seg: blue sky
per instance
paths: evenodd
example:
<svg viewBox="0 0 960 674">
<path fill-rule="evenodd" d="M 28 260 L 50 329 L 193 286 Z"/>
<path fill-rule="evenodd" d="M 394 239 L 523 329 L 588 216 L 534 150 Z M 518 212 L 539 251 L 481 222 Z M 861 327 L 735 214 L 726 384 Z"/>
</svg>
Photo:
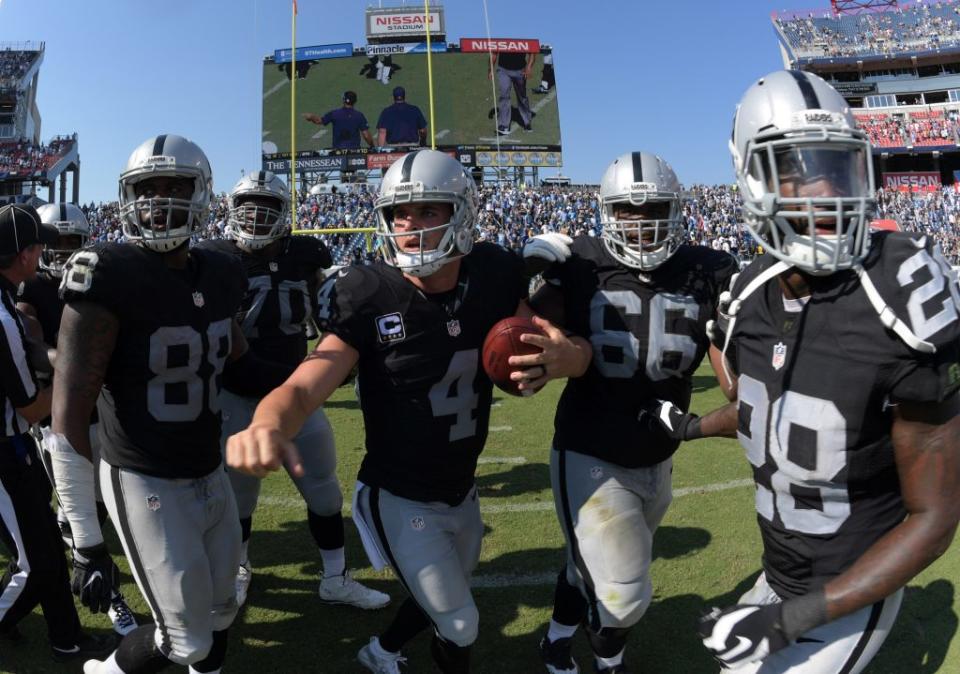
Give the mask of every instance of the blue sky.
<svg viewBox="0 0 960 674">
<path fill-rule="evenodd" d="M 116 179 L 131 149 L 150 136 L 165 132 L 183 134 L 201 145 L 212 162 L 216 190 L 228 190 L 244 170 L 259 169 L 262 56 L 290 43 L 290 0 L 0 0 L 0 41 L 45 40 L 46 58 L 40 74 L 39 95 L 43 139 L 76 131 L 81 142 L 81 202 L 115 199 Z M 563 173 L 578 182 L 597 182 L 606 164 L 623 151 L 642 149 L 657 152 L 671 162 L 684 184 L 731 182 L 732 172 L 726 145 L 736 101 L 753 79 L 782 66 L 769 15 L 777 6 L 758 0 L 740 0 L 728 3 L 684 0 L 487 0 L 492 36 L 537 38 L 554 46 L 564 154 Z M 299 0 L 298 45 L 364 41 L 363 16 L 366 0 Z M 448 38 L 485 36 L 482 0 L 446 0 Z M 827 0 L 808 1 L 802 5 L 829 7 Z"/>
</svg>

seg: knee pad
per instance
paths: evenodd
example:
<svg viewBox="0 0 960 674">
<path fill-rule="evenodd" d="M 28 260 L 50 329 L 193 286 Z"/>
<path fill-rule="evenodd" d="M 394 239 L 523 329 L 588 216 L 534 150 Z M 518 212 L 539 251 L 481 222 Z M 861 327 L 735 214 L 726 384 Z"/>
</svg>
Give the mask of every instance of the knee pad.
<svg viewBox="0 0 960 674">
<path fill-rule="evenodd" d="M 475 605 L 471 603 L 470 605 L 457 610 L 438 615 L 431 616 L 436 626 L 437 632 L 442 639 L 460 647 L 470 646 L 476 640 L 478 633 L 479 614 Z"/>
<path fill-rule="evenodd" d="M 173 663 L 184 666 L 189 666 L 202 661 L 208 656 L 213 645 L 213 638 L 212 633 L 208 632 L 201 634 L 191 632 L 177 637 L 170 637 L 170 648 L 167 658 Z"/>
<path fill-rule="evenodd" d="M 320 516 L 328 516 L 341 511 L 343 504 L 343 498 L 336 474 L 336 454 L 334 438 L 331 428 L 321 410 L 310 417 L 302 430 L 294 440 L 301 457 L 304 468 L 304 475 L 293 480 L 309 509 Z"/>
<path fill-rule="evenodd" d="M 606 658 L 614 657 L 624 649 L 626 642 L 629 630 L 628 628 L 615 628 L 605 627 L 596 632 L 589 630 L 587 632 L 591 647 L 595 655 Z"/>
<path fill-rule="evenodd" d="M 308 474 L 294 480 L 297 488 L 310 511 L 324 517 L 330 516 L 341 512 L 343 505 L 343 496 L 335 473 L 321 478 Z"/>
<path fill-rule="evenodd" d="M 217 632 L 227 630 L 231 625 L 235 619 L 239 611 L 239 607 L 233 597 L 230 603 L 214 607 L 211 613 L 212 623 L 212 631 Z"/>
</svg>

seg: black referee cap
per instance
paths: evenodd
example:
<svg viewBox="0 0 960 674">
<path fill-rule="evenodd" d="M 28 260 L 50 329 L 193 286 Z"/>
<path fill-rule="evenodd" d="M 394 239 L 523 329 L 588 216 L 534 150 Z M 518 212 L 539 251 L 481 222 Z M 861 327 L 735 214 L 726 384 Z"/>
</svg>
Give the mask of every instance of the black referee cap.
<svg viewBox="0 0 960 674">
<path fill-rule="evenodd" d="M 56 227 L 42 223 L 41 218 L 33 206 L 22 204 L 10 204 L 0 208 L 0 256 L 15 255 L 29 246 L 36 244 L 52 245 L 58 240 L 59 232 Z"/>
</svg>

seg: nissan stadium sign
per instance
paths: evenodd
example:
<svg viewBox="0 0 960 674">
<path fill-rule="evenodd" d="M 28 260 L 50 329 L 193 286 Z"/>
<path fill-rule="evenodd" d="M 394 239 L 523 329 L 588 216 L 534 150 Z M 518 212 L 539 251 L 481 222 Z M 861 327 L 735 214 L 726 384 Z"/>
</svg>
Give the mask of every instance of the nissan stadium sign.
<svg viewBox="0 0 960 674">
<path fill-rule="evenodd" d="M 924 191 L 936 189 L 941 187 L 941 178 L 939 172 L 886 172 L 882 174 L 882 184 L 884 189 L 893 190 L 897 190 Z"/>
<path fill-rule="evenodd" d="M 491 38 L 461 38 L 460 47 L 462 53 L 484 52 L 540 53 L 539 39 Z"/>
<path fill-rule="evenodd" d="M 443 9 L 439 7 L 432 7 L 428 14 L 405 7 L 399 8 L 369 8 L 366 13 L 366 33 L 368 41 L 378 42 L 387 39 L 402 39 L 408 37 L 422 38 L 426 36 L 428 27 L 432 37 L 440 38 L 445 36 L 445 27 Z"/>
</svg>

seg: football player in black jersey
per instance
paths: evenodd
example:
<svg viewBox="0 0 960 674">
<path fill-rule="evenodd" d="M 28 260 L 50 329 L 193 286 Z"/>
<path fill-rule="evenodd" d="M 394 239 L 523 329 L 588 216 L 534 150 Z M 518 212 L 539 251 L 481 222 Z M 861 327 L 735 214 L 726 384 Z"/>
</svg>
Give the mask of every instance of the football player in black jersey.
<svg viewBox="0 0 960 674">
<path fill-rule="evenodd" d="M 818 76 L 799 71 L 779 71 L 762 78 L 749 88 L 738 107 L 731 144 L 747 227 L 769 253 L 754 261 L 734 283 L 721 338 L 737 383 L 739 415 L 722 410 L 703 417 L 726 416 L 729 435 L 737 435 L 747 452 L 756 484 L 756 507 L 764 548 L 762 574 L 736 606 L 715 610 L 700 624 L 705 646 L 724 666 L 747 672 L 861 672 L 889 634 L 899 608 L 905 584 L 949 548 L 960 514 L 960 287 L 937 246 L 925 235 L 868 230 L 875 199 L 869 144 L 842 97 Z M 698 420 L 668 405 L 658 413 L 673 428 L 697 426 Z"/>
<path fill-rule="evenodd" d="M 477 460 L 487 435 L 493 386 L 481 367 L 480 350 L 487 332 L 498 320 L 520 313 L 530 314 L 525 302 L 527 282 L 520 258 L 490 243 L 475 243 L 476 186 L 460 164 L 443 152 L 424 150 L 404 155 L 385 172 L 376 206 L 385 263 L 344 269 L 326 282 L 319 291 L 317 317 L 323 336 L 316 349 L 284 385 L 263 399 L 248 430 L 229 438 L 227 450 L 230 465 L 260 476 L 286 462 L 298 472 L 300 460 L 293 440 L 302 425 L 359 363 L 358 390 L 365 423 L 366 452 L 360 469 L 353 513 L 369 556 L 377 569 L 389 563 L 410 595 L 387 630 L 371 640 L 358 654 L 360 662 L 373 672 L 400 672 L 401 646 L 425 628 L 433 627 L 432 654 L 443 673 L 469 672 L 469 650 L 478 633 L 478 612 L 470 591 L 469 578 L 478 560 L 483 529 L 474 477 Z M 579 375 L 587 365 L 591 348 L 583 339 L 568 339 L 551 325 L 539 358 L 550 365 L 549 377 Z"/>
<path fill-rule="evenodd" d="M 239 561 L 240 533 L 236 504 L 219 452 L 221 380 L 235 379 L 243 394 L 281 383 L 283 375 L 248 351 L 245 339 L 234 319 L 246 288 L 244 273 L 236 258 L 210 251 L 188 249 L 189 239 L 207 217 L 212 185 L 209 163 L 199 146 L 172 133 L 149 139 L 134 150 L 119 180 L 122 224 L 128 244 L 99 244 L 74 253 L 64 270 L 60 292 L 65 304 L 59 337 L 53 400 L 53 432 L 49 446 L 61 503 L 70 521 L 76 552 L 73 571 L 82 578 L 85 598 L 97 608 L 118 580 L 108 558 L 94 508 L 94 479 L 88 435 L 90 411 L 98 403 L 101 448 L 100 487 L 136 580 L 157 624 L 135 628 L 106 661 L 87 661 L 85 674 L 158 671 L 172 662 L 189 666 L 191 672 L 218 672 L 226 654 L 227 629 L 236 615 L 234 580 Z"/>
<path fill-rule="evenodd" d="M 531 300 L 531 307 L 541 315 L 579 335 L 588 336 L 593 348 L 593 362 L 582 377 L 568 380 L 557 408 L 550 469 L 557 511 L 567 543 L 567 564 L 558 579 L 553 620 L 539 647 L 548 671 L 554 674 L 580 671 L 570 655 L 571 639 L 584 616 L 598 672 L 627 672 L 623 659 L 628 631 L 648 609 L 653 592 L 649 574 L 654 534 L 671 501 L 671 456 L 679 445 L 644 415 L 644 403 L 665 398 L 686 409 L 691 398 L 692 376 L 710 347 L 705 325 L 715 314 L 718 298 L 736 269 L 731 255 L 700 246 L 683 245 L 687 231 L 681 219 L 681 187 L 670 165 L 654 153 L 636 152 L 620 155 L 606 170 L 600 185 L 601 237 L 581 236 L 574 240 L 555 233 L 534 237 L 523 250 L 529 262 L 551 263 L 542 273 L 546 282 Z"/>
<path fill-rule="evenodd" d="M 23 313 L 38 320 L 42 330 L 44 344 L 51 349 L 56 349 L 63 304 L 57 293 L 67 259 L 76 251 L 86 245 L 90 230 L 85 214 L 77 205 L 67 203 L 43 204 L 37 210 L 43 222 L 56 227 L 59 234 L 56 244 L 45 249 L 41 256 L 37 275 L 23 283 L 18 290 L 17 309 Z M 137 627 L 136 618 L 118 591 L 112 598 L 108 614 L 116 632 L 123 636 Z M 99 460 L 99 444 L 97 434 L 97 417 L 95 412 L 91 417 L 90 432 L 90 441 L 94 466 Z M 58 522 L 65 542 L 72 547 L 72 535 L 63 509 L 58 512 Z M 107 518 L 107 511 L 97 488 L 97 514 L 101 527 Z M 50 433 L 50 419 L 40 423 L 41 447 L 45 445 L 45 439 Z M 48 452 L 44 450 L 40 455 L 51 479 L 52 475 Z M 48 353 L 48 360 L 54 361 L 56 356 Z"/>
<path fill-rule="evenodd" d="M 290 374 L 305 357 L 307 344 L 305 324 L 311 321 L 317 290 L 332 262 L 328 248 L 317 238 L 292 236 L 289 230 L 289 189 L 279 177 L 266 170 L 244 175 L 228 195 L 228 219 L 235 241 L 211 240 L 199 245 L 228 253 L 240 259 L 250 283 L 237 318 L 252 351 L 267 360 L 283 364 Z M 367 609 L 381 608 L 389 603 L 389 596 L 360 584 L 346 571 L 342 511 L 343 499 L 335 472 L 336 456 L 333 432 L 322 409 L 316 409 L 295 439 L 305 472 L 291 477 L 307 505 L 308 525 L 324 563 L 319 592 L 321 599 L 330 603 L 352 605 Z M 243 606 L 252 576 L 248 550 L 252 519 L 259 495 L 261 479 L 228 468 L 239 511 L 242 534 L 241 561 L 236 580 L 237 602 Z M 228 385 L 220 398 L 223 407 L 222 446 L 230 436 L 248 427 L 259 399 L 236 394 Z"/>
</svg>

